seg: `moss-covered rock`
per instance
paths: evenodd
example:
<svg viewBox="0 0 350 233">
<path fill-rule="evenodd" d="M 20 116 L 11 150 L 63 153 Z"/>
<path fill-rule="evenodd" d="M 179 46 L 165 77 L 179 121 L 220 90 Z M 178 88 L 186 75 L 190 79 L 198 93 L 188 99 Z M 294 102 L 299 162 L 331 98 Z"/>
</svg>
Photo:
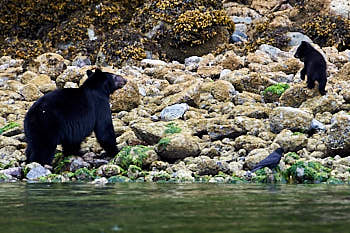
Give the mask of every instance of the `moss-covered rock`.
<svg viewBox="0 0 350 233">
<path fill-rule="evenodd" d="M 324 166 L 318 162 L 310 162 L 298 161 L 290 167 L 285 171 L 285 176 L 291 184 L 292 183 L 315 183 L 326 182 L 330 177 L 330 171 L 332 170 Z"/>
<path fill-rule="evenodd" d="M 263 91 L 264 99 L 267 102 L 271 102 L 278 101 L 281 95 L 289 88 L 289 84 L 282 83 L 278 83 L 268 87 Z"/>
</svg>

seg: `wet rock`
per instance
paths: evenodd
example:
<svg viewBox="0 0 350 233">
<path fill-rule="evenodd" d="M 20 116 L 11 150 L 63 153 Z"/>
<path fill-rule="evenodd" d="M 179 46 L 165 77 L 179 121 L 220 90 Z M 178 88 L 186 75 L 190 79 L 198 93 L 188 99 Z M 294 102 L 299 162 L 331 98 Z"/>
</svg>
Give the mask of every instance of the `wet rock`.
<svg viewBox="0 0 350 233">
<path fill-rule="evenodd" d="M 108 179 L 104 177 L 100 178 L 98 178 L 91 182 L 93 184 L 100 185 L 104 185 L 108 183 Z"/>
<path fill-rule="evenodd" d="M 23 96 L 26 101 L 34 101 L 36 100 L 43 95 L 37 87 L 33 84 L 25 84 L 20 90 L 21 95 Z"/>
<path fill-rule="evenodd" d="M 234 104 L 238 105 L 242 105 L 246 103 L 251 103 L 262 102 L 262 96 L 257 94 L 244 91 L 241 93 L 236 93 L 236 95 L 234 95 L 233 102 L 234 100 Z"/>
<path fill-rule="evenodd" d="M 90 168 L 90 164 L 86 162 L 80 157 L 73 157 L 71 160 L 69 170 L 70 172 L 74 172 L 81 168 Z"/>
<path fill-rule="evenodd" d="M 338 154 L 342 156 L 347 156 L 350 152 L 350 115 L 344 112 L 340 112 L 336 114 L 335 114 L 332 119 L 331 124 L 327 131 L 326 142 L 327 149 L 330 154 L 334 155 Z"/>
<path fill-rule="evenodd" d="M 193 157 L 198 156 L 200 152 L 199 144 L 197 138 L 194 137 L 188 133 L 176 133 L 178 134 L 174 134 L 167 136 L 168 137 L 162 139 L 157 145 L 156 150 L 158 154 L 162 159 L 169 160 L 174 160 L 181 159 L 192 156 Z"/>
<path fill-rule="evenodd" d="M 231 83 L 227 81 L 223 80 L 218 80 L 214 82 L 212 87 L 211 90 L 212 95 L 213 93 L 214 98 L 220 101 L 224 102 L 231 101 L 231 100 L 236 93 L 235 89 Z"/>
<path fill-rule="evenodd" d="M 38 178 L 46 176 L 51 174 L 51 171 L 37 163 L 31 163 L 26 166 L 26 170 L 29 169 L 30 169 L 26 176 L 27 179 L 32 180 L 37 180 Z"/>
<path fill-rule="evenodd" d="M 238 116 L 246 116 L 252 118 L 258 118 L 256 119 L 266 118 L 268 117 L 271 111 L 271 108 L 270 108 L 258 103 L 244 103 L 243 105 L 239 105 L 234 107 L 232 111 L 229 113 L 229 117 L 232 118 L 234 118 Z"/>
<path fill-rule="evenodd" d="M 223 67 L 221 66 L 200 66 L 199 68 L 198 66 L 197 74 L 199 74 L 202 78 L 206 78 L 217 79 L 220 77 L 220 74 L 223 69 Z"/>
<path fill-rule="evenodd" d="M 306 147 L 307 151 L 312 152 L 316 151 L 321 152 L 325 155 L 327 154 L 325 153 L 327 148 L 326 147 L 325 140 L 327 136 L 323 133 L 319 133 L 321 134 L 315 134 L 310 138 L 308 138 Z"/>
<path fill-rule="evenodd" d="M 113 93 L 110 99 L 112 112 L 127 111 L 129 111 L 133 109 L 138 107 L 141 103 L 141 96 L 138 87 L 136 83 L 132 81 L 128 81 L 126 85 L 121 89 L 120 89 Z"/>
<path fill-rule="evenodd" d="M 190 167 L 190 168 L 195 174 L 200 175 L 216 175 L 221 171 L 225 173 L 229 172 L 229 167 L 227 163 L 222 161 L 217 161 L 208 157 L 204 156 L 200 156 L 196 158 L 195 158 L 193 162 L 193 166 Z"/>
<path fill-rule="evenodd" d="M 266 88 L 271 85 L 276 84 L 276 82 L 270 79 L 265 77 L 258 73 L 250 73 L 246 75 L 243 75 L 237 76 L 237 72 L 233 72 L 221 79 L 231 82 L 237 91 L 241 92 L 244 91 L 250 92 L 258 94 Z"/>
<path fill-rule="evenodd" d="M 162 120 L 169 121 L 181 118 L 189 108 L 188 104 L 184 103 L 180 104 L 176 104 L 165 108 L 161 111 L 160 116 Z"/>
<path fill-rule="evenodd" d="M 208 134 L 211 140 L 217 140 L 225 138 L 235 138 L 246 133 L 246 131 L 235 124 L 235 121 L 231 119 L 217 119 L 209 121 L 205 122 L 205 121 L 202 122 L 206 124 L 202 126 L 204 127 L 203 131 L 207 131 Z"/>
<path fill-rule="evenodd" d="M 134 132 L 137 137 L 143 141 L 147 142 L 149 144 L 153 145 L 157 143 L 161 139 L 164 132 L 166 128 L 165 125 L 168 123 L 164 122 L 154 122 L 148 121 L 150 122 L 145 121 L 145 122 L 136 123 L 131 125 L 131 128 Z"/>
<path fill-rule="evenodd" d="M 109 177 L 117 175 L 121 173 L 121 169 L 118 165 L 110 164 L 106 164 L 101 166 L 97 169 L 96 174 L 100 176 Z"/>
<path fill-rule="evenodd" d="M 240 68 L 244 66 L 244 58 L 241 57 L 236 55 L 233 51 L 227 51 L 223 56 L 219 64 L 225 69 L 235 70 Z"/>
<path fill-rule="evenodd" d="M 19 79 L 23 84 L 28 84 L 31 80 L 35 78 L 38 75 L 34 72 L 30 71 L 28 71 L 24 72 L 21 76 L 20 74 Z"/>
<path fill-rule="evenodd" d="M 269 116 L 270 125 L 271 129 L 272 132 L 277 133 L 281 132 L 284 129 L 288 129 L 294 131 L 305 132 L 309 130 L 313 116 L 313 115 L 307 112 L 300 109 L 289 107 L 278 107 L 274 109 L 273 109 L 270 115 Z"/>
<path fill-rule="evenodd" d="M 340 81 L 340 80 L 345 81 L 349 81 L 350 79 L 350 62 L 349 62 L 345 64 L 339 71 L 336 75 L 336 79 Z"/>
<path fill-rule="evenodd" d="M 195 180 L 196 179 L 192 176 L 193 172 L 187 169 L 182 169 L 178 170 L 174 173 L 173 174 L 174 178 L 180 182 L 194 182 Z"/>
<path fill-rule="evenodd" d="M 3 169 L 5 170 L 0 170 L 0 174 L 3 174 L 11 176 L 11 177 L 20 178 L 22 177 L 22 168 L 20 167 L 12 167 L 14 168 Z"/>
<path fill-rule="evenodd" d="M 41 92 L 46 93 L 52 91 L 56 89 L 56 85 L 54 81 L 52 81 L 48 75 L 42 74 L 35 77 L 31 80 L 30 79 L 30 83 L 35 85 Z"/>
<path fill-rule="evenodd" d="M 10 90 L 15 92 L 20 93 L 21 89 L 25 86 L 23 84 L 18 81 L 14 80 L 8 80 L 6 83 L 5 87 Z"/>
<path fill-rule="evenodd" d="M 337 49 L 334 47 L 323 47 L 322 49 L 324 52 L 327 58 L 327 60 L 331 63 L 330 65 L 334 64 L 338 69 L 340 69 L 344 66 L 343 65 L 349 62 L 349 57 L 344 53 L 339 53 Z M 332 74 L 331 70 L 328 70 L 329 73 Z M 336 75 L 338 74 L 338 70 L 337 70 L 335 74 Z"/>
<path fill-rule="evenodd" d="M 265 1 L 263 0 L 252 0 L 251 7 L 257 11 L 262 14 L 268 13 L 272 8 L 278 5 L 280 1 L 278 0 Z"/>
<path fill-rule="evenodd" d="M 91 63 L 90 59 L 86 56 L 83 56 L 79 55 L 77 56 L 73 59 L 72 66 L 76 66 L 80 68 L 85 66 L 89 66 L 93 64 Z"/>
<path fill-rule="evenodd" d="M 316 113 L 329 112 L 333 113 L 337 112 L 341 110 L 342 105 L 345 101 L 343 97 L 339 95 L 329 94 L 326 95 L 312 98 L 307 100 L 301 104 L 300 108 L 307 108 L 313 111 L 314 115 Z"/>
<path fill-rule="evenodd" d="M 303 69 L 303 63 L 301 63 L 298 59 L 294 58 L 288 58 L 280 62 L 275 62 L 268 65 L 268 69 L 273 72 L 282 72 L 286 74 L 291 75 L 291 78 L 272 78 L 274 80 L 280 82 L 292 82 L 293 80 L 294 74 L 298 72 L 302 67 Z M 283 75 L 279 75 L 281 76 L 283 77 Z"/>
<path fill-rule="evenodd" d="M 244 149 L 249 152 L 255 149 L 268 147 L 267 146 L 267 142 L 260 138 L 255 136 L 249 135 L 244 135 L 237 137 L 235 140 L 235 148 L 239 150 L 240 149 Z"/>
<path fill-rule="evenodd" d="M 70 82 L 78 84 L 81 82 L 82 82 L 87 79 L 86 70 L 84 69 L 80 69 L 79 67 L 75 66 L 68 66 L 63 72 L 59 74 L 59 75 L 56 79 L 57 86 L 61 88 L 68 82 Z"/>
<path fill-rule="evenodd" d="M 261 133 L 264 132 L 269 131 L 269 124 L 260 119 L 251 118 L 244 116 L 239 116 L 234 119 L 234 125 L 236 125 L 244 129 L 247 133 L 248 134 L 255 136 L 257 136 Z"/>
<path fill-rule="evenodd" d="M 305 84 L 296 84 L 294 85 L 293 85 L 284 92 L 279 99 L 280 103 L 284 106 L 295 107 L 300 107 L 301 104 L 308 99 L 315 97 L 320 95 L 318 89 L 314 88 L 315 89 L 308 89 Z"/>
<path fill-rule="evenodd" d="M 296 152 L 301 149 L 306 147 L 307 143 L 307 135 L 302 133 L 297 132 L 293 133 L 292 131 L 285 129 L 284 129 L 277 135 L 274 141 L 274 143 L 276 143 L 280 145 L 286 151 Z"/>
<path fill-rule="evenodd" d="M 162 109 L 167 106 L 179 103 L 186 103 L 191 106 L 197 106 L 199 105 L 200 97 L 200 88 L 202 84 L 202 80 L 196 80 L 192 81 L 187 83 L 187 84 L 182 91 L 173 95 L 170 95 L 162 99 L 162 106 L 159 107 Z"/>
<path fill-rule="evenodd" d="M 46 74 L 53 78 L 55 78 L 62 73 L 62 72 L 66 67 L 65 62 L 64 64 L 64 59 L 61 55 L 53 53 L 46 53 L 39 56 L 35 59 L 35 61 L 38 65 L 38 69 L 39 73 L 44 74 Z"/>
</svg>

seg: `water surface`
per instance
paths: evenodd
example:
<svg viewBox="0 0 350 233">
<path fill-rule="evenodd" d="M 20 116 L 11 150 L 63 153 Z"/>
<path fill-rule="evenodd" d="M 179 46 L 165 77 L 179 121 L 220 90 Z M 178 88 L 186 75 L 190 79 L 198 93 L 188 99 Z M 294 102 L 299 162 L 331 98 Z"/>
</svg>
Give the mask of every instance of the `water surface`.
<svg viewBox="0 0 350 233">
<path fill-rule="evenodd" d="M 344 185 L 273 185 L 235 184 L 166 184 L 144 183 L 120 183 L 112 185 L 98 186 L 83 184 L 37 184 L 16 183 L 12 184 L 0 184 L 0 233 L 39 233 L 50 232 L 54 233 L 121 232 L 194 232 L 298 232 L 350 232 L 350 186 Z"/>
</svg>

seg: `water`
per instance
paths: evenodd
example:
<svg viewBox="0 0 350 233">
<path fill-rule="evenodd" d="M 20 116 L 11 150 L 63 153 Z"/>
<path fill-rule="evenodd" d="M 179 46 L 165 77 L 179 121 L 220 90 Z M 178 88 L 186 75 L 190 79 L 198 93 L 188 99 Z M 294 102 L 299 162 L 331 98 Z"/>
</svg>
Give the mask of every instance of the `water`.
<svg viewBox="0 0 350 233">
<path fill-rule="evenodd" d="M 196 233 L 209 232 L 331 232 L 350 232 L 350 186 L 342 185 L 288 185 L 218 184 L 164 184 L 142 183 L 121 183 L 113 185 L 99 186 L 84 184 L 32 184 L 17 183 L 13 184 L 0 184 L 0 233 L 37 233 L 56 232 L 60 233 L 117 232 L 179 232 L 183 233 L 190 232 Z"/>
</svg>

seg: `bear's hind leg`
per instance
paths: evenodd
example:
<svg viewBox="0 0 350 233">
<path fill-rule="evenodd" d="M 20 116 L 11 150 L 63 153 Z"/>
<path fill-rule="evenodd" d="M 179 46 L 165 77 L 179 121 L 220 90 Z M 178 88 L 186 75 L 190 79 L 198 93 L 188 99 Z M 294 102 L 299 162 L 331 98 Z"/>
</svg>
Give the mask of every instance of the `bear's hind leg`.
<svg viewBox="0 0 350 233">
<path fill-rule="evenodd" d="M 305 68 L 303 68 L 300 73 L 300 76 L 301 80 L 305 80 L 306 71 Z"/>
<path fill-rule="evenodd" d="M 56 148 L 57 144 L 56 146 L 54 143 L 47 144 L 49 143 L 44 143 L 40 144 L 40 143 L 35 145 L 33 144 L 28 144 L 27 151 L 26 149 L 27 157 L 27 163 L 36 162 L 42 164 L 40 165 L 44 165 L 46 164 L 51 165 L 51 163 L 53 159 Z"/>
<path fill-rule="evenodd" d="M 326 84 L 327 80 L 326 79 L 322 79 L 319 83 L 319 91 L 321 95 L 325 95 L 327 93 L 325 89 Z"/>
<path fill-rule="evenodd" d="M 80 148 L 80 143 L 62 143 L 63 151 L 63 153 L 65 157 L 68 156 L 74 155 L 78 156 L 81 155 Z"/>
<path fill-rule="evenodd" d="M 307 88 L 309 89 L 313 89 L 315 86 L 315 81 L 311 78 L 308 77 L 307 80 Z"/>
<path fill-rule="evenodd" d="M 98 141 L 102 148 L 106 151 L 108 157 L 109 156 L 114 157 L 118 152 L 118 150 L 116 146 L 115 134 L 112 123 L 110 123 L 103 127 L 100 124 L 100 127 L 96 127 L 95 130 L 96 137 Z"/>
</svg>

